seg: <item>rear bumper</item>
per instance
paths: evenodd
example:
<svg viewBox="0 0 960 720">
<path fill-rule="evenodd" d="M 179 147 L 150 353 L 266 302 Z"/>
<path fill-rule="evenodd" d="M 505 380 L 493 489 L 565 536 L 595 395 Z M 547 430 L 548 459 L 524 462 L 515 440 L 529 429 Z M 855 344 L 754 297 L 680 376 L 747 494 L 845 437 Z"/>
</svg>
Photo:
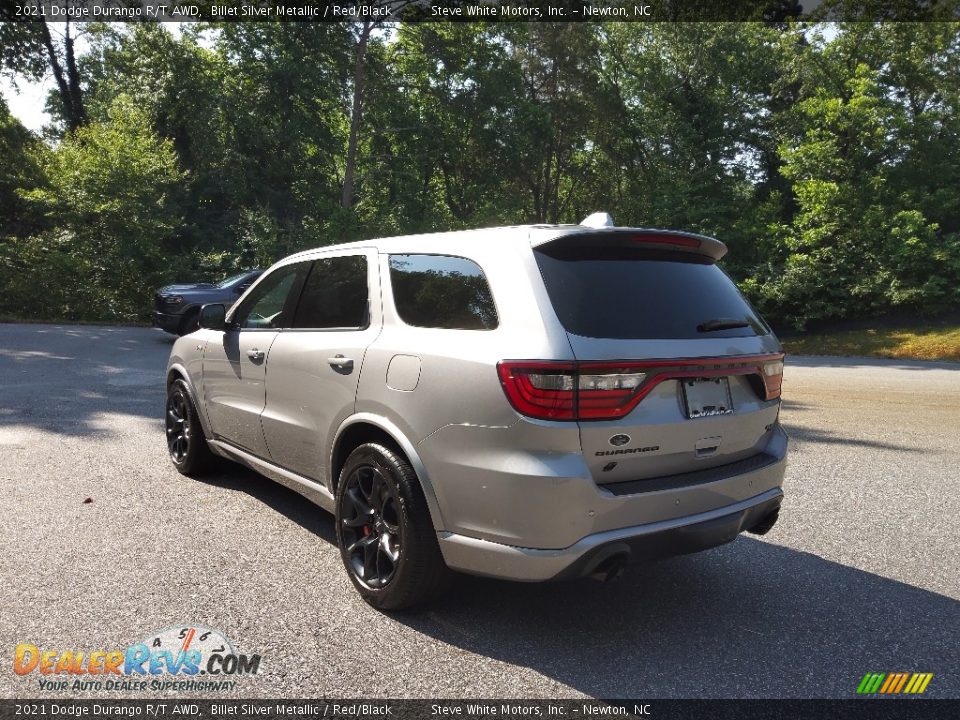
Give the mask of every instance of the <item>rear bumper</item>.
<svg viewBox="0 0 960 720">
<path fill-rule="evenodd" d="M 439 533 L 440 546 L 447 564 L 454 569 L 474 574 L 521 581 L 541 581 L 574 578 L 592 574 L 612 559 L 628 562 L 649 561 L 696 552 L 731 542 L 740 533 L 761 525 L 779 509 L 784 493 L 777 487 L 743 501 L 694 515 L 591 534 L 565 549 L 551 550 L 517 547 L 452 533 Z"/>
<path fill-rule="evenodd" d="M 177 334 L 182 320 L 183 315 L 176 315 L 164 313 L 158 311 L 154 311 L 152 317 L 152 322 L 153 326 L 158 327 L 170 333 Z"/>
</svg>

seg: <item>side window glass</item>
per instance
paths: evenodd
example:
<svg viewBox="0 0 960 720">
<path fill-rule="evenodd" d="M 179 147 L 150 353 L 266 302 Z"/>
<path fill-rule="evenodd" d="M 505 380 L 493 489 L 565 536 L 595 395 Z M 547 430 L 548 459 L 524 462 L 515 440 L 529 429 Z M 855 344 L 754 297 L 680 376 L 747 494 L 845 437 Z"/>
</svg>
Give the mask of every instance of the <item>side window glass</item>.
<svg viewBox="0 0 960 720">
<path fill-rule="evenodd" d="M 365 256 L 343 256 L 330 258 L 322 258 L 314 261 L 300 297 L 295 316 L 293 327 L 315 329 L 360 329 L 368 327 L 368 283 L 367 262 Z"/>
<path fill-rule="evenodd" d="M 473 261 L 454 256 L 408 254 L 410 255 L 390 255 L 390 275 L 396 309 L 401 319 L 409 325 L 432 328 L 489 330 L 498 327 L 498 319 L 492 295 L 482 269 Z"/>
<path fill-rule="evenodd" d="M 303 263 L 283 267 L 269 274 L 264 280 L 244 302 L 233 319 L 241 329 L 275 329 L 289 325 L 289 318 L 285 317 L 288 296 L 296 284 L 297 276 L 303 268 Z"/>
</svg>

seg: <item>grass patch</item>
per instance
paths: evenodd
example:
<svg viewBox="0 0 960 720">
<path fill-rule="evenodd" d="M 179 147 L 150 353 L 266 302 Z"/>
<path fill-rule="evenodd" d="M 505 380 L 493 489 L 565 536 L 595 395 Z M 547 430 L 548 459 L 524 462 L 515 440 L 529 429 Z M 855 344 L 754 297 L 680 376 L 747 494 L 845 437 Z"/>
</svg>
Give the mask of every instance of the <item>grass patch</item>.
<svg viewBox="0 0 960 720">
<path fill-rule="evenodd" d="M 893 328 L 848 330 L 783 338 L 786 353 L 804 355 L 855 356 L 906 359 L 960 361 L 960 325 L 945 326 L 926 326 L 899 329 Z"/>
</svg>

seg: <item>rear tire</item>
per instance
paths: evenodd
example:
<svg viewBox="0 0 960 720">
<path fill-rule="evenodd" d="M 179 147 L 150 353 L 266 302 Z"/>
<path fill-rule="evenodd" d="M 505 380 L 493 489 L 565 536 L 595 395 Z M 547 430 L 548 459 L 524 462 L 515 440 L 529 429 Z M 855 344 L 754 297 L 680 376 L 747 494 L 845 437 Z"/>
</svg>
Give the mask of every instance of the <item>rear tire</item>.
<svg viewBox="0 0 960 720">
<path fill-rule="evenodd" d="M 168 386 L 165 420 L 168 451 L 175 467 L 182 474 L 190 476 L 200 475 L 211 470 L 216 463 L 216 458 L 210 450 L 195 407 L 190 396 L 186 383 L 180 378 Z"/>
<path fill-rule="evenodd" d="M 451 573 L 443 560 L 425 497 L 415 472 L 402 455 L 378 443 L 367 443 L 356 448 L 348 457 L 340 474 L 336 498 L 336 536 L 345 568 L 356 589 L 367 603 L 381 610 L 397 610 L 410 608 L 438 595 L 447 583 Z"/>
</svg>

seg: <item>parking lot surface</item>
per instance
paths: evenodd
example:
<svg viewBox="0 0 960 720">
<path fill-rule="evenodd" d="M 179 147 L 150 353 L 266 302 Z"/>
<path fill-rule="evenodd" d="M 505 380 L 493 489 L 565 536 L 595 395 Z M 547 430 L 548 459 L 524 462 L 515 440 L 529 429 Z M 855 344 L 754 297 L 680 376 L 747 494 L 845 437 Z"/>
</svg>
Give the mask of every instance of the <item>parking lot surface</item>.
<svg viewBox="0 0 960 720">
<path fill-rule="evenodd" d="M 173 338 L 153 329 L 41 325 L 0 325 L 0 649 L 0 697 L 144 697 L 137 692 L 47 694 L 39 689 L 37 672 L 20 678 L 10 669 L 16 644 L 85 651 L 128 646 L 165 627 L 197 624 L 222 630 L 242 652 L 262 654 L 260 674 L 241 679 L 227 697 L 604 697 L 851 697 L 865 672 L 933 672 L 925 697 L 960 697 L 960 365 L 829 358 L 792 358 L 785 374 L 782 420 L 792 440 L 781 521 L 764 539 L 746 535 L 721 548 L 630 570 L 621 581 L 607 586 L 590 580 L 529 586 L 463 576 L 446 598 L 422 613 L 386 615 L 367 607 L 352 590 L 334 543 L 331 517 L 294 494 L 236 465 L 202 482 L 179 476 L 167 458 L 162 424 L 164 367 Z"/>
</svg>

